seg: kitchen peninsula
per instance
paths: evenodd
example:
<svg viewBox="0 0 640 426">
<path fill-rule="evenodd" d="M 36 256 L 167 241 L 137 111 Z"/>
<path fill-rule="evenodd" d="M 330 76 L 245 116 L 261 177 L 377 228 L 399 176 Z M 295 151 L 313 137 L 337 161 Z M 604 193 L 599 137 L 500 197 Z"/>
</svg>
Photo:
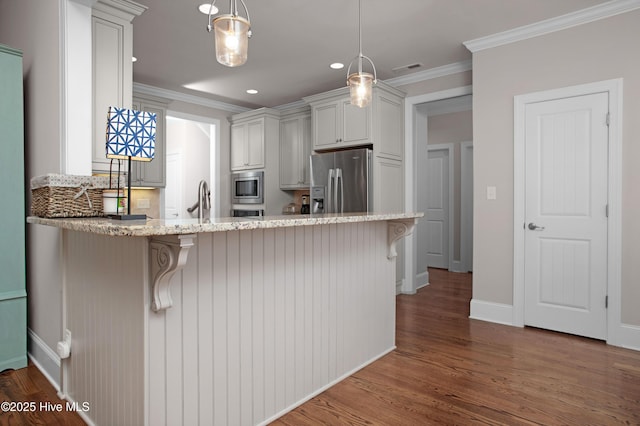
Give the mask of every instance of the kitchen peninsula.
<svg viewBox="0 0 640 426">
<path fill-rule="evenodd" d="M 66 338 L 57 346 L 63 360 L 61 395 L 71 401 L 88 404 L 90 409 L 81 415 L 94 424 L 181 425 L 255 425 L 269 422 L 395 348 L 395 244 L 411 232 L 421 213 L 393 214 L 353 214 L 251 218 L 218 218 L 207 220 L 153 220 L 125 223 L 99 218 L 75 219 L 48 219 L 29 216 L 28 222 L 62 228 L 64 281 L 63 286 L 63 326 Z"/>
</svg>

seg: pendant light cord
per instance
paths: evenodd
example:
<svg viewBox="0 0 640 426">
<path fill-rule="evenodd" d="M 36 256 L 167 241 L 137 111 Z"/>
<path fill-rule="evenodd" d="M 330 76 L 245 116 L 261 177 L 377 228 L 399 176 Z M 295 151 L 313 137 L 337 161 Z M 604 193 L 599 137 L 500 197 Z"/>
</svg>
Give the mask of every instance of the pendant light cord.
<svg viewBox="0 0 640 426">
<path fill-rule="evenodd" d="M 358 72 L 362 74 L 362 59 L 363 55 L 362 50 L 362 38 L 361 17 L 361 0 L 358 0 L 358 17 L 359 39 L 359 49 L 358 68 Z"/>
<path fill-rule="evenodd" d="M 366 59 L 370 64 L 373 69 L 373 84 L 377 84 L 377 72 L 373 61 L 362 53 L 362 37 L 361 0 L 358 0 L 358 22 L 359 52 L 358 56 L 354 57 L 349 64 L 347 71 L 347 80 L 351 74 L 351 70 L 354 62 L 357 58 L 358 66 L 358 74 L 363 76 L 363 60 Z"/>
</svg>

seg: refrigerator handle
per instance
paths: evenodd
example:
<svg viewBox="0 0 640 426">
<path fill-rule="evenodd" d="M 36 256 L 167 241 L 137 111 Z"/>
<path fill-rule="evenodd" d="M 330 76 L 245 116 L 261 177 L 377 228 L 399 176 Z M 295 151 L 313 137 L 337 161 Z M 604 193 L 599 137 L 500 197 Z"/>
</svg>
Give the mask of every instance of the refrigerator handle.
<svg viewBox="0 0 640 426">
<path fill-rule="evenodd" d="M 336 170 L 336 186 L 335 195 L 336 213 L 344 213 L 344 199 L 343 182 L 342 169 L 338 168 Z M 338 206 L 338 190 L 340 193 L 340 202 Z"/>
<path fill-rule="evenodd" d="M 335 181 L 335 170 L 330 168 L 328 174 L 327 195 L 326 193 L 327 206 L 325 212 L 328 213 L 333 213 L 334 206 L 332 200 L 333 195 L 334 197 L 335 189 L 334 185 Z"/>
</svg>

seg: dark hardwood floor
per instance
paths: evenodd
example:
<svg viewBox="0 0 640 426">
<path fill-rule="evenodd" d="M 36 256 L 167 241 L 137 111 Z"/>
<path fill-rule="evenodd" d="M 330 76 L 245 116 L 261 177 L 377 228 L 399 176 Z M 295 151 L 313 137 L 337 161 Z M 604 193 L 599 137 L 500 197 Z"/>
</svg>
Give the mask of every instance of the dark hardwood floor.
<svg viewBox="0 0 640 426">
<path fill-rule="evenodd" d="M 0 413 L 0 425 L 5 426 L 67 425 L 73 426 L 85 424 L 76 412 L 66 410 L 66 402 L 58 398 L 54 388 L 34 364 L 29 363 L 28 367 L 13 371 L 5 371 L 0 374 L 0 404 L 3 404 Z M 5 402 L 13 403 L 12 406 L 6 407 Z M 56 411 L 59 406 L 63 411 Z"/>
<path fill-rule="evenodd" d="M 617 424 L 640 425 L 640 352 L 609 346 L 602 342 L 538 329 L 510 327 L 469 319 L 469 304 L 471 297 L 471 275 L 451 273 L 435 269 L 430 271 L 430 285 L 413 296 L 402 295 L 397 298 L 397 350 L 363 369 L 276 421 L 274 425 L 362 424 L 372 425 L 483 424 L 500 425 L 538 424 L 551 425 L 612 425 Z"/>
<path fill-rule="evenodd" d="M 471 275 L 451 273 L 435 269 L 430 271 L 431 284 L 413 296 L 397 296 L 397 350 L 370 365 L 276 421 L 272 425 L 410 425 L 447 424 L 534 425 L 640 425 L 640 352 L 608 346 L 602 342 L 538 329 L 510 327 L 468 319 L 471 296 Z M 51 386 L 33 365 L 25 369 L 0 374 L 0 401 L 60 402 Z M 0 413 L 0 425 L 74 425 L 83 423 L 76 413 L 39 413 Z"/>
</svg>

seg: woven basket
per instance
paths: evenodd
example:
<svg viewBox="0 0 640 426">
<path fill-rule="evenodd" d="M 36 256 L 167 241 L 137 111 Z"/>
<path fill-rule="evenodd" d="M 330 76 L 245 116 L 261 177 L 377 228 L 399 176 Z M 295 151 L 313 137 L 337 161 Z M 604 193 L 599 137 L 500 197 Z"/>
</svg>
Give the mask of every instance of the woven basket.
<svg viewBox="0 0 640 426">
<path fill-rule="evenodd" d="M 109 188 L 109 177 L 49 174 L 32 178 L 31 183 L 32 200 L 31 207 L 31 214 L 35 216 L 50 218 L 95 217 L 104 215 L 102 196 L 103 189 Z M 117 177 L 112 177 L 114 188 L 117 183 Z"/>
</svg>

